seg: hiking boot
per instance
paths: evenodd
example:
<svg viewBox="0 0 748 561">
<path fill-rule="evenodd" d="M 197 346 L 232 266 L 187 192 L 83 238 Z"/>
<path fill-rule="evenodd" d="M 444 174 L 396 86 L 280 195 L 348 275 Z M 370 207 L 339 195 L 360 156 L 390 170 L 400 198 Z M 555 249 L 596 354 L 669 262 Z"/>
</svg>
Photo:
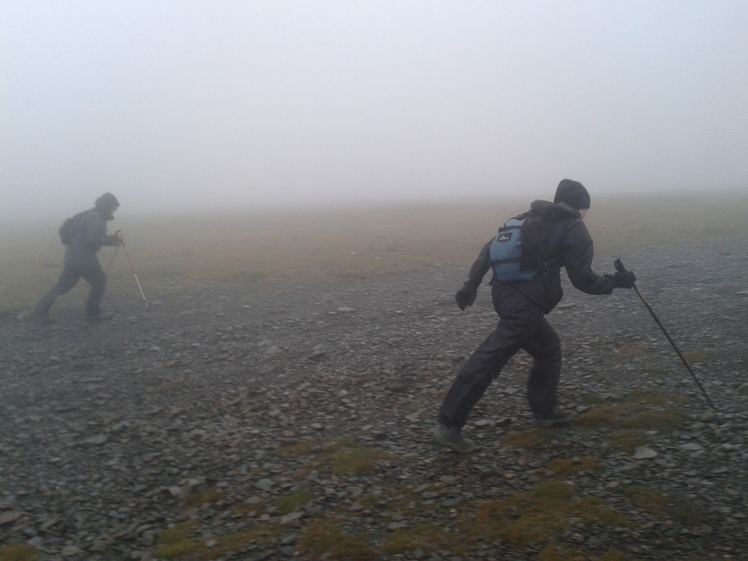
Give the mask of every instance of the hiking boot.
<svg viewBox="0 0 748 561">
<path fill-rule="evenodd" d="M 536 415 L 535 417 L 538 425 L 542 428 L 548 428 L 565 425 L 573 421 L 576 416 L 574 413 L 569 411 L 565 412 L 561 412 L 554 408 L 550 414 L 542 416 Z"/>
<path fill-rule="evenodd" d="M 443 446 L 449 447 L 459 453 L 466 454 L 474 451 L 477 447 L 474 442 L 463 438 L 460 428 L 449 428 L 439 423 L 433 432 L 434 439 L 437 443 Z"/>
</svg>

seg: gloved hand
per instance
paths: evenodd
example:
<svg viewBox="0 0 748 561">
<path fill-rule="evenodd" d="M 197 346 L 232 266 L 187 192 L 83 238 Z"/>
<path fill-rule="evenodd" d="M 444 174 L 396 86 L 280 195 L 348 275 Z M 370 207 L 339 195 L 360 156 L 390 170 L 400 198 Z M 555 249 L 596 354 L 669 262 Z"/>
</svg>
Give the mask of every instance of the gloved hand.
<svg viewBox="0 0 748 561">
<path fill-rule="evenodd" d="M 471 306 L 475 300 L 477 295 L 477 292 L 480 281 L 469 280 L 464 283 L 462 288 L 455 294 L 455 299 L 459 308 L 464 311 L 466 307 Z"/>
<path fill-rule="evenodd" d="M 617 271 L 613 277 L 613 284 L 614 288 L 624 288 L 631 289 L 633 285 L 636 280 L 634 273 L 630 271 L 622 270 L 624 271 Z"/>
</svg>

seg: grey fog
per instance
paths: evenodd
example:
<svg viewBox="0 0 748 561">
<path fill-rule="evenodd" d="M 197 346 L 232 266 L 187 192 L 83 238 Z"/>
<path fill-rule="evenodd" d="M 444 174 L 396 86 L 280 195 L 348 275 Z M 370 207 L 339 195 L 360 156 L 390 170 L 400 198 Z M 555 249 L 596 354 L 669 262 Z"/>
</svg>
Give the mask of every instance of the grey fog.
<svg viewBox="0 0 748 561">
<path fill-rule="evenodd" d="M 125 212 L 156 212 L 201 209 L 248 209 L 386 201 L 472 199 L 505 195 L 549 196 L 562 177 L 578 179 L 593 192 L 748 190 L 748 3 L 741 0 L 632 2 L 580 1 L 292 2 L 2 0 L 0 12 L 0 218 L 67 215 L 91 204 L 104 190 L 116 193 Z"/>
</svg>

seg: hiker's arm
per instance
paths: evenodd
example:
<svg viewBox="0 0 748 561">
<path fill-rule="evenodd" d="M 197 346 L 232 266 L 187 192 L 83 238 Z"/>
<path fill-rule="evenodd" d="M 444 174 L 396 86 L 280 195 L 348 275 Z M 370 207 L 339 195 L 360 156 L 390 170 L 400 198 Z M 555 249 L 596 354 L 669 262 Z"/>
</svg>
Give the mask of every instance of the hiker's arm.
<svg viewBox="0 0 748 561">
<path fill-rule="evenodd" d="M 611 293 L 613 289 L 613 277 L 609 275 L 599 275 L 594 272 L 591 267 L 594 254 L 593 247 L 593 242 L 582 220 L 574 220 L 570 226 L 562 242 L 562 260 L 570 280 L 575 288 L 588 294 L 598 295 Z"/>
<path fill-rule="evenodd" d="M 85 237 L 87 245 L 96 252 L 102 245 L 115 246 L 120 244 L 116 235 L 107 236 L 106 232 L 106 222 L 99 212 L 89 212 L 85 217 Z"/>
<path fill-rule="evenodd" d="M 490 247 L 493 241 L 492 237 L 483 247 L 480 252 L 478 257 L 470 269 L 468 277 L 470 282 L 476 286 L 479 286 L 483 278 L 491 267 L 490 262 Z"/>
<path fill-rule="evenodd" d="M 464 284 L 462 288 L 454 295 L 458 306 L 461 310 L 465 310 L 465 308 L 472 305 L 477 295 L 477 291 L 483 277 L 490 267 L 490 246 L 493 240 L 492 239 L 483 247 L 477 259 L 471 268 L 469 274 L 469 279 Z"/>
</svg>

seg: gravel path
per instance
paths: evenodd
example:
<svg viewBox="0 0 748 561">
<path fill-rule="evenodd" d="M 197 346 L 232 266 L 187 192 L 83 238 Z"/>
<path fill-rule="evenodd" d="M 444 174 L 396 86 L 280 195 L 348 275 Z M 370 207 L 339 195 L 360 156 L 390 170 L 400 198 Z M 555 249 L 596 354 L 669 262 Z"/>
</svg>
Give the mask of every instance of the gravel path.
<svg viewBox="0 0 748 561">
<path fill-rule="evenodd" d="M 460 456 L 431 444 L 430 435 L 439 403 L 461 364 L 497 322 L 486 285 L 471 310 L 459 312 L 452 297 L 466 275 L 448 261 L 430 271 L 364 279 L 281 283 L 271 291 L 249 292 L 215 285 L 173 290 L 146 310 L 142 302 L 109 295 L 105 301 L 116 318 L 93 327 L 84 323 L 81 311 L 62 298 L 52 311 L 58 321 L 51 325 L 20 323 L 10 316 L 0 317 L 0 554 L 27 543 L 50 559 L 150 559 L 156 557 L 242 559 L 386 558 L 411 559 L 748 559 L 748 385 L 747 242 L 719 247 L 642 249 L 623 260 L 641 278 L 637 284 L 693 367 L 717 408 L 713 411 L 634 292 L 620 291 L 609 297 L 587 297 L 565 284 L 566 298 L 549 317 L 565 345 L 560 405 L 581 415 L 568 429 L 536 431 L 524 399 L 528 355 L 518 354 L 472 413 L 466 432 L 482 446 L 475 454 Z M 612 255 L 595 266 L 611 272 Z"/>
</svg>

